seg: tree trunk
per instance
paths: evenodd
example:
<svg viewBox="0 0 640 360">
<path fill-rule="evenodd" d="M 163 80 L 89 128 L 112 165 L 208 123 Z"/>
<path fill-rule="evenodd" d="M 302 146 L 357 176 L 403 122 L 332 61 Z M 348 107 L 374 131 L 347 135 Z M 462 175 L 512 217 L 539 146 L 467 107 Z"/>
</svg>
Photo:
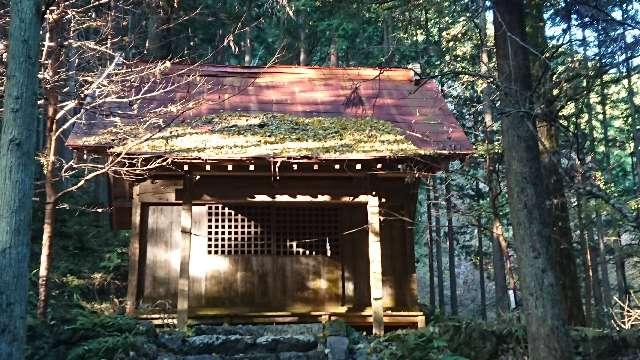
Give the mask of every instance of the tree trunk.
<svg viewBox="0 0 640 360">
<path fill-rule="evenodd" d="M 582 201 L 582 196 L 578 194 L 576 208 L 579 230 L 579 240 L 582 257 L 582 269 L 584 281 L 584 300 L 585 326 L 592 326 L 592 308 L 591 306 L 593 297 L 592 284 L 592 277 L 591 270 L 592 266 L 591 261 L 588 240 L 586 235 Z"/>
<path fill-rule="evenodd" d="M 535 124 L 531 116 L 531 76 L 522 0 L 494 0 L 494 31 L 499 80 L 501 84 L 501 107 L 506 111 L 502 123 L 502 136 L 507 178 L 510 213 L 514 236 L 514 241 L 520 264 L 520 277 L 526 317 L 529 359 L 573 359 L 573 349 L 561 307 L 560 284 L 555 268 L 553 255 L 552 222 L 548 215 L 545 203 L 550 199 L 545 189 Z"/>
<path fill-rule="evenodd" d="M 244 65 L 247 66 L 251 66 L 252 64 L 252 46 L 251 27 L 247 28 L 245 32 L 245 36 L 243 48 L 244 52 Z"/>
<path fill-rule="evenodd" d="M 502 227 L 498 205 L 498 200 L 500 193 L 499 185 L 497 181 L 498 173 L 496 167 L 496 158 L 494 154 L 496 148 L 494 143 L 493 116 L 491 105 L 491 89 L 489 83 L 482 88 L 482 107 L 484 122 L 484 135 L 487 152 L 486 158 L 485 171 L 486 183 L 489 189 L 489 201 L 491 209 L 492 219 L 492 229 L 491 233 L 492 245 L 492 262 L 494 270 L 496 313 L 499 318 L 509 311 L 507 292 L 505 269 L 505 259 L 507 255 L 502 249 L 500 236 L 503 238 Z M 485 11 L 483 10 L 480 15 L 480 22 L 479 26 L 482 44 L 480 63 L 480 71 L 482 75 L 488 74 L 489 56 L 488 52 L 487 25 Z M 484 9 L 484 1 L 481 1 L 480 7 Z"/>
<path fill-rule="evenodd" d="M 7 35 L 7 22 L 0 22 L 0 103 L 4 102 L 4 95 L 6 76 L 6 60 L 8 48 Z M 9 3 L 8 1 L 0 0 L 0 6 L 2 6 L 6 9 Z M 0 136 L 2 131 L 1 122 L 1 116 L 0 119 Z"/>
<path fill-rule="evenodd" d="M 42 320 L 46 318 L 48 299 L 48 283 L 50 270 L 52 262 L 52 249 L 53 245 L 56 213 L 56 206 L 58 195 L 55 183 L 58 176 L 56 166 L 58 159 L 59 140 L 56 134 L 58 130 L 58 123 L 57 119 L 59 102 L 62 92 L 64 78 L 63 71 L 66 67 L 63 61 L 64 23 L 65 10 L 60 7 L 51 7 L 45 18 L 47 23 L 46 44 L 44 55 L 46 66 L 42 82 L 46 108 L 45 113 L 45 153 L 44 178 L 46 199 L 45 201 L 41 256 L 38 281 L 38 292 L 37 315 L 38 319 Z"/>
<path fill-rule="evenodd" d="M 592 264 L 593 265 L 591 270 L 592 278 L 592 284 L 594 305 L 595 313 L 594 311 L 595 316 L 593 324 L 598 328 L 602 328 L 605 324 L 605 313 L 603 305 L 603 300 L 602 290 L 598 265 L 600 261 L 600 254 L 599 249 L 597 245 L 591 244 L 590 249 Z M 593 233 L 593 229 L 589 232 Z"/>
<path fill-rule="evenodd" d="M 601 119 L 600 119 L 603 135 L 603 143 L 604 169 L 603 173 L 605 182 L 609 183 L 611 167 L 610 158 L 609 123 L 607 113 L 608 96 L 604 79 L 601 79 L 599 90 L 599 104 L 601 108 Z M 613 240 L 613 245 L 616 273 L 616 282 L 619 300 L 623 302 L 627 301 L 628 293 L 624 255 L 621 248 L 621 242 L 620 235 L 619 232 Z"/>
<path fill-rule="evenodd" d="M 482 218 L 480 213 L 478 213 L 476 219 L 478 250 L 479 285 L 480 287 L 480 311 L 482 320 L 487 320 L 486 297 L 485 282 L 484 259 L 484 251 L 482 231 Z M 479 182 L 477 179 L 475 183 L 476 191 L 476 195 L 479 199 L 482 195 L 480 189 Z"/>
<path fill-rule="evenodd" d="M 632 80 L 633 72 L 633 65 L 631 61 L 627 61 L 625 65 L 625 77 L 627 88 L 627 100 L 629 120 L 629 125 L 633 130 L 632 134 L 633 138 L 633 145 L 632 161 L 633 167 L 632 172 L 634 175 L 636 189 L 636 193 L 640 198 L 640 120 L 638 117 L 637 106 L 635 102 L 635 91 Z M 628 57 L 631 52 L 630 45 L 625 37 L 625 51 Z M 637 217 L 640 221 L 640 210 L 637 210 Z M 625 16 L 623 11 L 623 20 Z"/>
<path fill-rule="evenodd" d="M 438 292 L 438 309 L 442 314 L 446 314 L 445 306 L 444 283 L 444 278 L 442 258 L 441 230 L 440 215 L 440 209 L 438 183 L 436 176 L 432 176 L 433 203 L 434 215 L 435 234 L 434 238 L 436 254 L 436 268 Z"/>
<path fill-rule="evenodd" d="M 584 308 L 585 318 L 584 325 L 590 326 L 594 323 L 592 301 L 595 303 L 596 324 L 599 319 L 599 310 L 597 298 L 597 289 L 594 289 L 595 282 L 593 267 L 592 250 L 591 246 L 593 234 L 592 229 L 588 230 L 585 226 L 591 226 L 592 222 L 591 209 L 588 199 L 586 203 L 586 209 L 583 209 L 583 195 L 579 193 L 576 196 L 576 214 L 578 222 L 579 232 L 579 245 L 582 258 L 582 270 L 584 282 Z M 583 168 L 584 160 L 583 151 L 583 147 L 587 140 L 581 142 L 581 131 L 579 121 L 576 117 L 574 133 L 575 134 L 577 165 L 578 182 L 583 185 L 585 176 Z M 588 98 L 586 103 L 587 113 L 587 127 L 591 137 L 588 150 L 591 153 L 595 152 L 595 143 L 593 137 L 593 128 L 592 113 Z M 586 225 L 583 217 L 587 218 Z"/>
<path fill-rule="evenodd" d="M 44 220 L 41 252 L 39 273 L 38 282 L 38 291 L 37 314 L 38 319 L 44 320 L 46 317 L 48 306 L 48 286 L 49 274 L 52 260 L 52 248 L 55 224 L 55 210 L 56 206 L 54 201 L 49 201 L 49 192 L 47 189 L 47 199 L 44 210 Z M 46 187 L 50 187 L 48 183 Z"/>
<path fill-rule="evenodd" d="M 602 213 L 596 210 L 596 223 L 598 243 L 598 248 L 599 258 L 597 264 L 599 268 L 602 291 L 604 317 L 603 320 L 607 319 L 608 310 L 612 303 L 611 287 L 609 277 L 608 263 L 605 242 L 605 235 L 602 220 Z M 591 95 L 589 91 L 584 97 L 584 105 L 587 115 L 587 123 L 588 139 L 585 139 L 584 143 L 590 157 L 595 157 L 596 149 L 596 144 L 594 122 L 593 106 L 590 99 Z M 584 30 L 582 30 L 583 48 L 587 49 L 589 45 L 586 43 Z M 579 148 L 577 151 L 579 163 L 583 163 L 583 157 Z M 576 136 L 579 136 L 579 125 L 576 119 Z M 589 67 L 586 60 L 582 63 L 584 68 Z M 586 59 L 587 54 L 582 54 Z M 581 173 L 579 176 L 583 176 Z"/>
<path fill-rule="evenodd" d="M 545 33 L 544 0 L 530 0 L 529 5 L 528 32 L 532 46 L 536 49 L 536 53 L 531 53 L 533 74 L 537 79 L 541 79 L 538 96 L 534 99 L 539 99 L 539 103 L 534 105 L 539 109 L 537 121 L 543 174 L 546 190 L 550 197 L 548 204 L 548 210 L 551 214 L 552 224 L 553 248 L 554 264 L 560 276 L 561 295 L 566 318 L 572 326 L 585 326 L 585 316 L 582 308 L 576 258 L 573 251 L 573 239 L 569 213 L 560 166 L 560 138 L 557 113 L 555 102 L 554 86 L 551 76 L 550 62 L 540 55 L 547 52 L 548 44 Z"/>
<path fill-rule="evenodd" d="M 391 44 L 392 43 L 391 36 L 392 29 L 391 31 L 392 21 L 389 12 L 385 12 L 383 16 L 382 31 L 383 29 L 383 42 L 382 47 L 383 45 L 384 54 L 383 58 L 386 59 L 390 56 L 392 47 Z"/>
<path fill-rule="evenodd" d="M 457 287 L 456 270 L 455 247 L 455 240 L 453 222 L 451 184 L 451 179 L 447 171 L 445 178 L 445 198 L 447 222 L 448 257 L 450 296 L 451 315 L 458 316 L 458 311 Z"/>
<path fill-rule="evenodd" d="M 306 17 L 302 14 L 299 19 L 299 46 L 300 50 L 299 59 L 299 64 L 302 66 L 306 66 L 309 64 L 308 55 L 307 43 L 306 34 L 306 23 L 305 21 Z"/>
<path fill-rule="evenodd" d="M 496 300 L 496 314 L 498 318 L 502 317 L 509 312 L 509 304 L 507 290 L 507 285 L 505 271 L 505 259 L 500 242 L 499 237 L 503 237 L 502 230 L 502 226 L 500 220 L 494 217 L 492 227 L 492 261 L 494 268 L 495 302 Z"/>
<path fill-rule="evenodd" d="M 608 96 L 606 90 L 606 86 L 603 79 L 600 84 L 599 91 L 599 104 L 601 108 L 601 117 L 600 122 L 602 130 L 603 142 L 604 152 L 603 150 L 604 164 L 603 175 L 606 182 L 609 182 L 610 178 L 611 165 L 609 152 L 610 148 L 609 131 L 609 123 L 607 113 L 607 108 Z"/>
<path fill-rule="evenodd" d="M 26 316 L 29 252 L 31 227 L 33 183 L 35 164 L 35 139 L 34 135 L 39 117 L 37 103 L 41 16 L 40 12 L 41 6 L 40 0 L 11 1 L 10 8 L 10 16 L 8 60 L 7 76 L 4 95 L 4 109 L 0 142 L 0 204 L 0 275 L 0 308 L 2 312 L 0 319 L 0 359 L 23 359 L 25 354 Z"/>
<path fill-rule="evenodd" d="M 546 120 L 539 121 L 538 128 L 541 144 L 542 167 L 547 191 L 551 199 L 548 207 L 552 217 L 552 226 L 554 266 L 560 275 L 561 296 L 566 317 L 569 323 L 574 326 L 585 326 L 585 315 L 582 309 L 582 302 L 577 272 L 577 266 L 572 243 L 573 239 L 566 196 L 559 165 L 560 159 L 557 118 L 549 114 Z"/>
<path fill-rule="evenodd" d="M 428 184 L 425 184 L 427 191 L 427 211 L 428 233 L 428 245 L 427 243 L 429 264 L 428 266 L 429 278 L 429 304 L 432 311 L 435 311 L 436 307 L 436 295 L 435 282 L 434 259 L 434 243 L 432 211 L 431 195 L 431 191 Z"/>
<path fill-rule="evenodd" d="M 621 247 L 621 237 L 619 231 L 616 236 L 613 240 L 613 245 L 615 256 L 616 278 L 617 291 L 619 300 L 624 303 L 628 301 L 629 295 L 626 276 L 625 261 L 623 253 Z"/>
<path fill-rule="evenodd" d="M 600 268 L 600 276 L 602 285 L 603 295 L 603 308 L 605 309 L 605 313 L 608 314 L 611 306 L 613 302 L 612 298 L 608 264 L 606 253 L 605 241 L 602 223 L 602 219 L 601 214 L 597 211 L 596 217 L 596 221 L 598 242 L 600 258 L 599 264 Z M 605 315 L 605 319 L 609 318 Z"/>
<path fill-rule="evenodd" d="M 329 62 L 331 67 L 338 67 L 338 58 L 337 39 L 337 35 L 334 33 L 331 39 L 330 47 L 329 52 Z"/>
</svg>

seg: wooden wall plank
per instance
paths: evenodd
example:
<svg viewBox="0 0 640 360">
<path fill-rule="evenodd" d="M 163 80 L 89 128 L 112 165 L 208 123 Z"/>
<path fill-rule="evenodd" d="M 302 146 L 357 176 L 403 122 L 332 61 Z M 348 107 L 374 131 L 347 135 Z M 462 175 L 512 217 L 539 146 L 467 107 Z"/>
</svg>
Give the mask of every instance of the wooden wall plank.
<svg viewBox="0 0 640 360">
<path fill-rule="evenodd" d="M 181 238 L 180 227 L 180 207 L 171 205 L 151 205 L 144 207 L 148 219 L 145 239 L 147 254 L 145 261 L 143 303 L 147 306 L 174 309 L 176 305 L 180 256 L 180 242 Z"/>
</svg>

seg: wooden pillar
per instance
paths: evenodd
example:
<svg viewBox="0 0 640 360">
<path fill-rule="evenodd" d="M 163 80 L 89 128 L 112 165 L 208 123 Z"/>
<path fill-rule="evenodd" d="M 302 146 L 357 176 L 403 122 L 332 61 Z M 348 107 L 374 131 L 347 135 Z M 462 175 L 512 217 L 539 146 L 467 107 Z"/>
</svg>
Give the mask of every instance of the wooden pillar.
<svg viewBox="0 0 640 360">
<path fill-rule="evenodd" d="M 368 217 L 368 227 L 369 231 L 368 240 L 369 266 L 369 273 L 371 293 L 372 316 L 373 322 L 373 335 L 384 335 L 383 304 L 383 294 L 382 265 L 380 231 L 379 200 L 377 196 L 369 196 L 367 205 Z"/>
<path fill-rule="evenodd" d="M 132 230 L 130 239 L 129 252 L 128 288 L 127 290 L 126 313 L 128 315 L 134 315 L 137 305 L 138 294 L 139 268 L 141 221 L 141 206 L 139 196 L 139 186 L 135 185 L 133 189 L 132 208 Z"/>
<path fill-rule="evenodd" d="M 181 219 L 181 257 L 179 273 L 178 286 L 177 319 L 177 326 L 182 329 L 186 328 L 188 320 L 189 298 L 189 267 L 191 247 L 192 223 L 192 179 L 191 174 L 185 174 L 183 179 Z"/>
</svg>

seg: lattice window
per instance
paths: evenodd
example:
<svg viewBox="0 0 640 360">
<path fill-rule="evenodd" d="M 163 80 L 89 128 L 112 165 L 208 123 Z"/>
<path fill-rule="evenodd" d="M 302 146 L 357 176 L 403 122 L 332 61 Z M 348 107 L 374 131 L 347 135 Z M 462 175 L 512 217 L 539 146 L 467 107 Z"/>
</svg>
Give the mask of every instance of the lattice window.
<svg viewBox="0 0 640 360">
<path fill-rule="evenodd" d="M 311 206 L 276 206 L 274 210 L 274 219 L 273 234 L 277 255 L 321 255 L 334 256 L 338 254 L 339 236 L 339 208 L 335 207 Z"/>
<path fill-rule="evenodd" d="M 220 255 L 265 254 L 271 253 L 271 234 L 268 228 L 268 224 L 263 221 L 270 216 L 268 208 L 263 206 L 249 207 L 244 206 L 231 208 L 225 206 L 221 204 L 213 204 L 207 206 L 208 220 L 208 253 Z"/>
<path fill-rule="evenodd" d="M 336 206 L 280 205 L 266 205 L 262 204 L 248 205 L 234 205 L 212 204 L 207 206 L 208 228 L 208 254 L 221 255 L 263 255 L 267 254 L 284 255 L 322 255 L 334 257 L 339 254 L 340 224 L 340 208 Z"/>
</svg>

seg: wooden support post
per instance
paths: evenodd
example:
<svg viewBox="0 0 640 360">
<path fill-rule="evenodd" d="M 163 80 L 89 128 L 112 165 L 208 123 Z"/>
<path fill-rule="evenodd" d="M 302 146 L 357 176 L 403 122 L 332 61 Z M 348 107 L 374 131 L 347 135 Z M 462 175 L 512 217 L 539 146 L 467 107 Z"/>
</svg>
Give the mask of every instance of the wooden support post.
<svg viewBox="0 0 640 360">
<path fill-rule="evenodd" d="M 384 335 L 383 300 L 382 261 L 381 253 L 380 230 L 379 201 L 378 196 L 369 196 L 367 205 L 368 215 L 368 223 L 369 233 L 368 238 L 369 266 L 369 273 L 371 293 L 372 316 L 373 322 L 373 335 Z"/>
<path fill-rule="evenodd" d="M 129 248 L 129 259 L 128 282 L 126 309 L 126 315 L 134 315 L 137 306 L 139 274 L 139 266 L 141 222 L 141 205 L 139 197 L 139 186 L 135 185 L 133 189 L 132 210 L 132 229 Z"/>
<path fill-rule="evenodd" d="M 181 257 L 179 273 L 178 288 L 177 315 L 177 327 L 182 329 L 186 328 L 188 320 L 189 300 L 189 267 L 191 247 L 192 225 L 192 179 L 191 174 L 186 174 L 183 179 L 183 196 L 181 214 Z"/>
</svg>

